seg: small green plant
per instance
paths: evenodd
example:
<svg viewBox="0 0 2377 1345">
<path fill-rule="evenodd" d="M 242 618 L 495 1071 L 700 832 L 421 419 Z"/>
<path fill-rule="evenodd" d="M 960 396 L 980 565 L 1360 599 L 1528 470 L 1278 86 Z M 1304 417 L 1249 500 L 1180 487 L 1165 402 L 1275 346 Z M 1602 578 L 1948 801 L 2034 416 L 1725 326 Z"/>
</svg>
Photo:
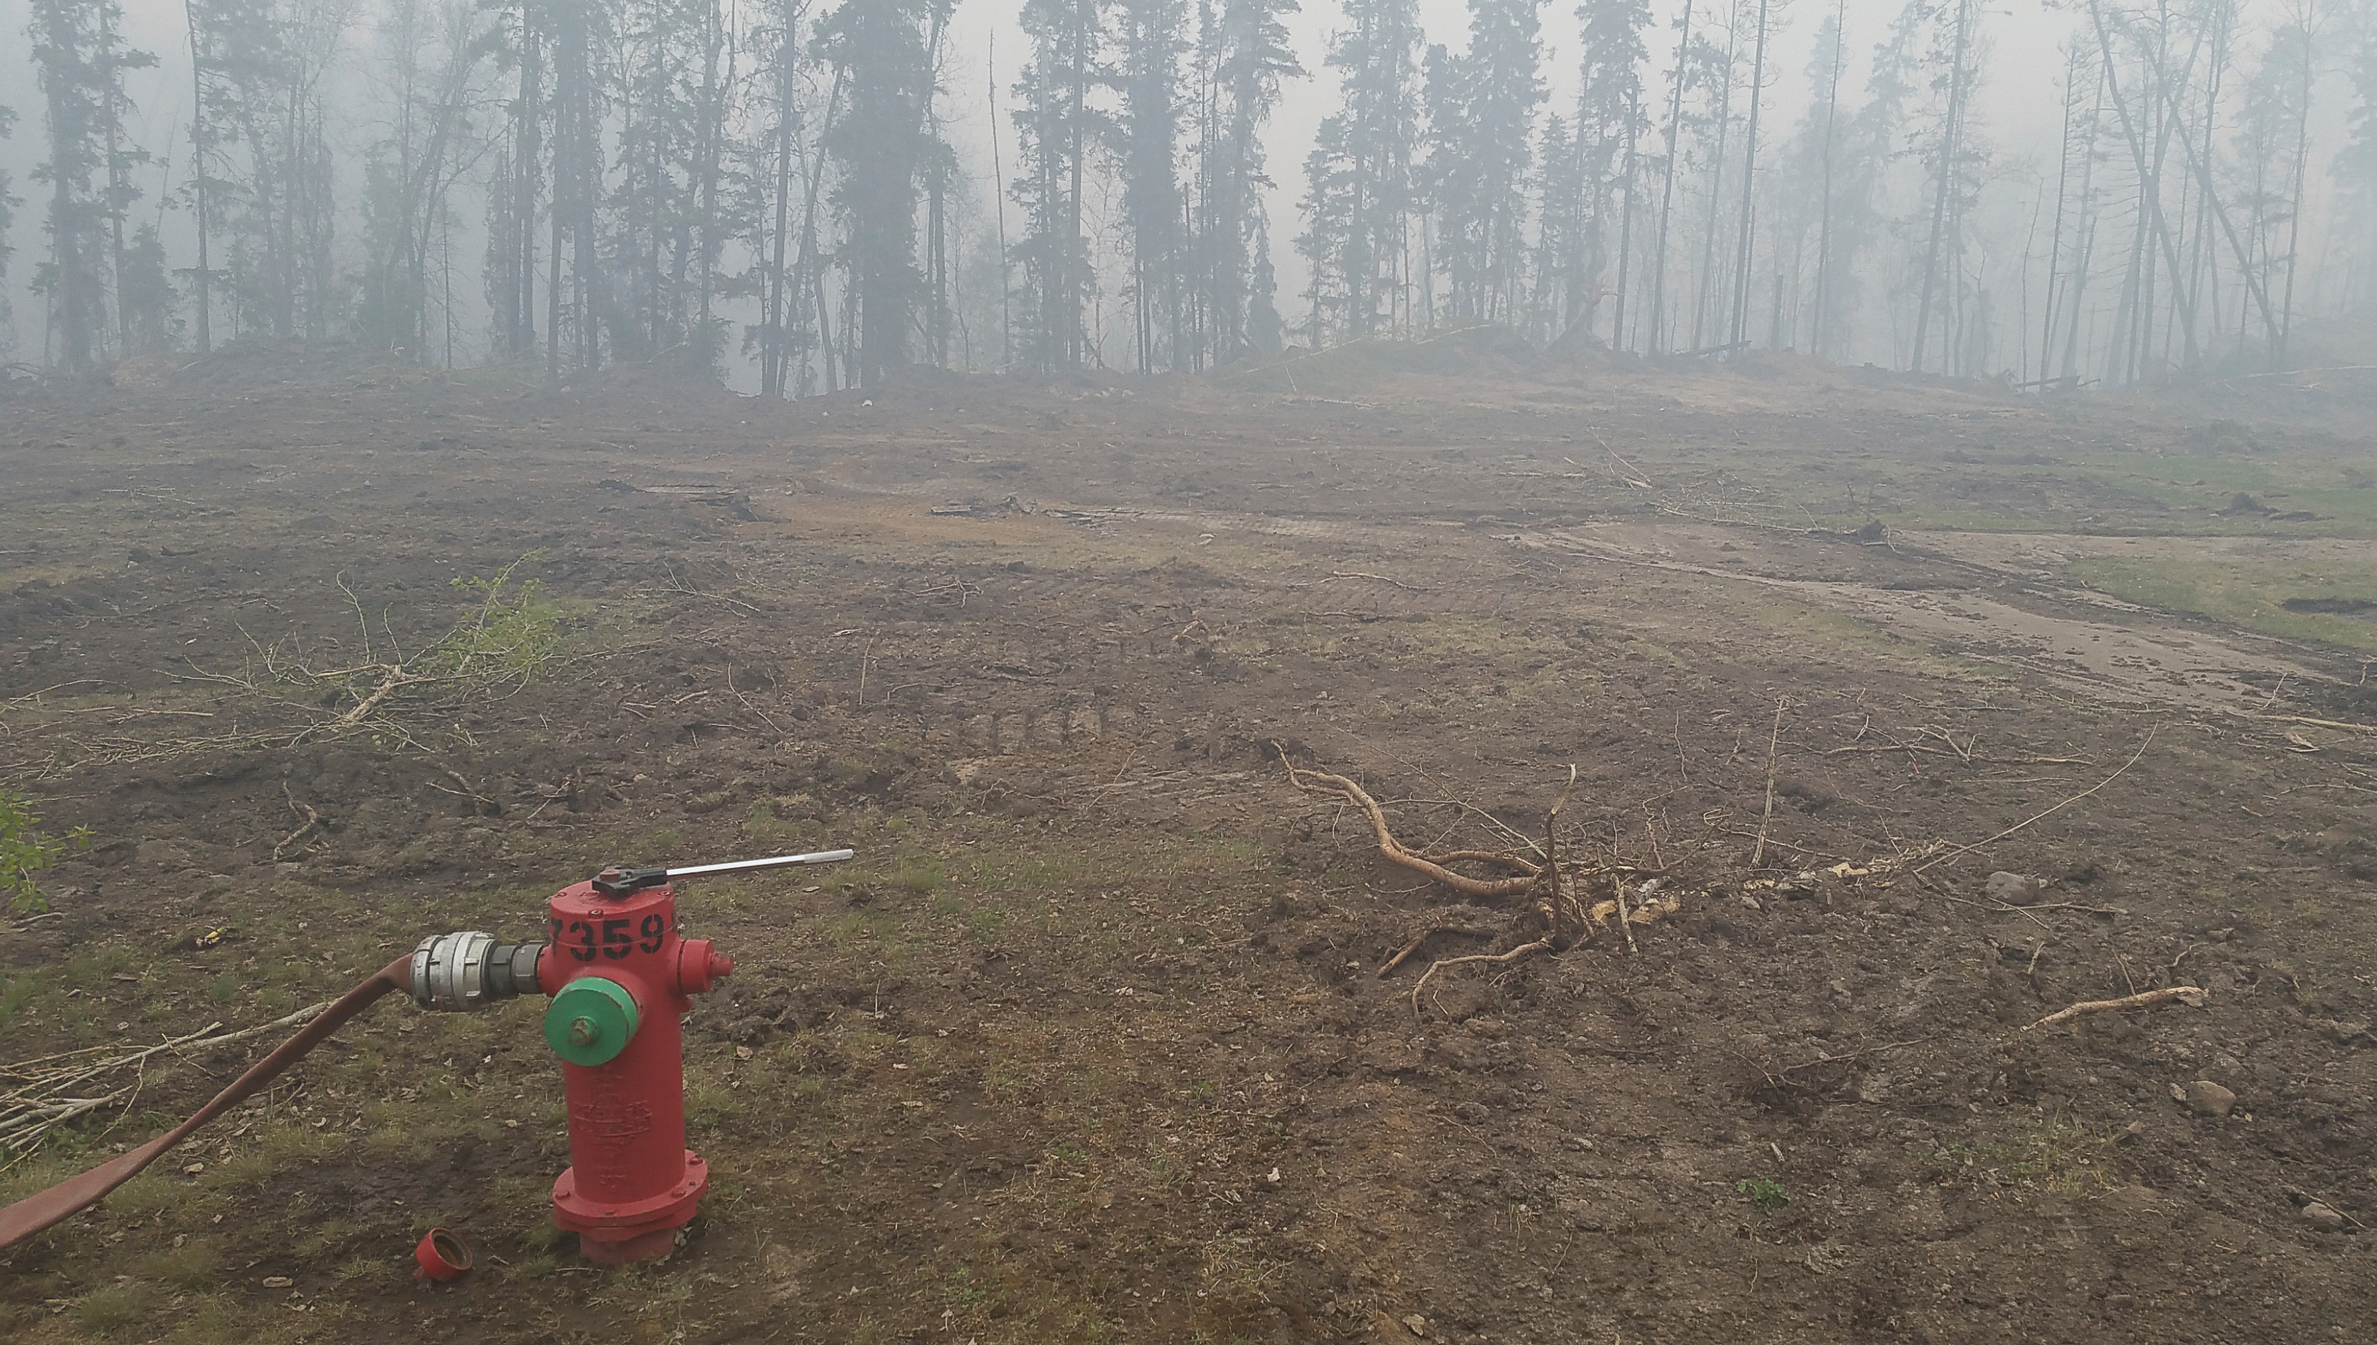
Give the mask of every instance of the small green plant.
<svg viewBox="0 0 2377 1345">
<path fill-rule="evenodd" d="M 76 1324 L 88 1334 L 102 1338 L 132 1335 L 135 1329 L 148 1327 L 158 1294 L 153 1287 L 135 1282 L 117 1285 L 92 1294 L 74 1305 L 73 1314 Z"/>
<path fill-rule="evenodd" d="M 76 827 L 61 837 L 40 832 L 28 798 L 0 790 L 0 897 L 10 914 L 19 917 L 43 912 L 49 908 L 39 891 L 36 875 L 47 869 L 70 850 L 88 849 L 92 834 L 88 828 Z"/>
<path fill-rule="evenodd" d="M 562 646 L 567 632 L 567 619 L 557 605 L 545 597 L 542 580 L 513 578 L 520 566 L 542 560 L 543 552 L 531 552 L 501 569 L 493 578 L 463 577 L 452 580 L 453 587 L 480 598 L 477 612 L 457 623 L 429 654 L 425 675 L 486 675 L 490 664 L 502 670 L 497 677 L 515 677 L 524 682 L 536 682 Z"/>
<path fill-rule="evenodd" d="M 1777 1212 L 1790 1203 L 1790 1196 L 1786 1185 L 1768 1176 L 1736 1182 L 1736 1192 L 1756 1207 L 1762 1221 L 1771 1222 Z"/>
<path fill-rule="evenodd" d="M 912 855 L 901 857 L 891 875 L 891 884 L 913 895 L 928 896 L 938 890 L 946 881 L 946 872 L 940 861 L 929 856 Z"/>
<path fill-rule="evenodd" d="M 2122 1132 L 2091 1126 L 2079 1120 L 2059 1115 L 2012 1136 L 1980 1144 L 1956 1143 L 1933 1155 L 1944 1181 L 1996 1188 L 2023 1187 L 2044 1189 L 2072 1199 L 2116 1189 L 2125 1183 L 2117 1148 Z"/>
</svg>

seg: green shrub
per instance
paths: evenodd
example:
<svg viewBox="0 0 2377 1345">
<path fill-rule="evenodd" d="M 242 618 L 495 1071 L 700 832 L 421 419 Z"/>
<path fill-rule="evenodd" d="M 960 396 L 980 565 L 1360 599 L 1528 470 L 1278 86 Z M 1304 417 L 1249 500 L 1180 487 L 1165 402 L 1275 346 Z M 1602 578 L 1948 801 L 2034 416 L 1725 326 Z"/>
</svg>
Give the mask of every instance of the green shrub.
<svg viewBox="0 0 2377 1345">
<path fill-rule="evenodd" d="M 11 915 L 22 916 L 46 911 L 47 903 L 40 895 L 36 875 L 51 866 L 70 849 L 87 849 L 92 835 L 88 828 L 76 827 L 61 838 L 38 831 L 28 798 L 0 790 L 0 897 Z"/>
</svg>

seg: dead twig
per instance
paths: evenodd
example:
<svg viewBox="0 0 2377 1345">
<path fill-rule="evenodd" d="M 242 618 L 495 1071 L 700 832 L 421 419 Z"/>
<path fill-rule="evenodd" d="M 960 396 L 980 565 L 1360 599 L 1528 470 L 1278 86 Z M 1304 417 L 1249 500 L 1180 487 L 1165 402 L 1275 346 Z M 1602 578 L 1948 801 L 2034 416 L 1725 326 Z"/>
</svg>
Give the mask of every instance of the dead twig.
<svg viewBox="0 0 2377 1345">
<path fill-rule="evenodd" d="M 2125 916 L 2131 913 L 2123 908 L 2098 907 L 2069 902 L 2028 905 L 2017 905 L 2000 902 L 1998 906 L 2008 912 L 2024 912 L 2062 910 L 2072 910 L 2104 916 Z"/>
<path fill-rule="evenodd" d="M 302 814 L 304 818 L 303 823 L 277 843 L 271 853 L 271 860 L 278 864 L 287 848 L 305 836 L 321 823 L 320 815 L 316 809 L 295 799 L 285 780 L 282 785 L 284 795 L 292 809 Z"/>
<path fill-rule="evenodd" d="M 1866 1047 L 1837 1055 L 1823 1056 L 1816 1059 L 1782 1067 L 1776 1074 L 1784 1077 L 1796 1071 L 1824 1065 L 1837 1064 L 1867 1056 L 1927 1043 L 1937 1039 L 1936 1035 L 1912 1039 Z"/>
<path fill-rule="evenodd" d="M 1639 952 L 1632 927 L 1674 912 L 1681 904 L 1674 895 L 1657 896 L 1665 877 L 1656 875 L 1642 885 L 1630 906 L 1624 886 L 1625 875 L 1644 872 L 1639 867 L 1617 862 L 1586 866 L 1563 861 L 1559 851 L 1558 819 L 1574 789 L 1579 774 L 1572 763 L 1560 793 L 1545 814 L 1541 865 L 1513 853 L 1470 850 L 1413 850 L 1396 838 L 1379 803 L 1348 777 L 1294 767 L 1281 743 L 1272 743 L 1294 786 L 1307 792 L 1331 795 L 1362 810 L 1370 821 L 1378 848 L 1385 859 L 1476 899 L 1529 895 L 1515 921 L 1522 943 L 1507 952 L 1438 959 L 1422 975 L 1411 996 L 1415 1014 L 1419 1014 L 1419 991 L 1444 967 L 1475 963 L 1511 964 L 1540 951 L 1564 952 L 1615 920 L 1623 931 L 1630 951 Z M 1413 956 L 1438 929 L 1430 929 L 1397 952 L 1377 973 L 1381 978 Z M 1454 862 L 1489 864 L 1512 875 L 1500 878 L 1480 878 L 1449 869 Z M 1579 894 L 1579 882 L 1604 883 L 1611 898 L 1590 905 Z"/>
<path fill-rule="evenodd" d="M 1421 1015 L 1420 996 L 1429 980 L 1439 971 L 1447 967 L 1466 964 L 1487 964 L 1508 965 L 1538 953 L 1552 951 L 1552 943 L 1547 939 L 1538 939 L 1498 954 L 1482 954 L 1437 960 L 1421 975 L 1409 997 L 1416 1020 Z"/>
<path fill-rule="evenodd" d="M 1760 867 L 1774 808 L 1779 727 L 1787 704 L 1787 698 L 1778 697 L 1770 737 L 1770 748 L 1762 818 L 1749 868 L 1754 870 Z"/>
<path fill-rule="evenodd" d="M 2067 798 L 2032 816 L 1983 840 L 1947 851 L 1915 867 L 1910 872 L 1919 874 L 1939 864 L 2004 839 L 2032 824 L 2096 793 L 2134 766 L 2150 746 L 2161 725 L 2150 729 L 2137 751 L 2122 766 L 2090 788 Z"/>
<path fill-rule="evenodd" d="M 1432 586 L 1410 584 L 1385 575 L 1370 572 L 1356 571 L 1332 571 L 1328 579 L 1364 579 L 1385 583 L 1399 590 L 1414 592 L 1433 592 Z"/>
<path fill-rule="evenodd" d="M 1640 469 L 1617 453 L 1597 431 L 1588 426 L 1587 431 L 1610 458 L 1629 474 L 1628 484 L 1641 489 L 1655 489 L 1654 485 Z"/>
<path fill-rule="evenodd" d="M 1626 903 L 1625 881 L 1621 878 L 1615 881 L 1615 895 L 1613 899 L 1618 920 L 1630 955 L 1638 954 L 1639 950 L 1634 937 Z"/>
<path fill-rule="evenodd" d="M 2206 1001 L 2206 993 L 2201 987 L 2186 985 L 2149 990 L 2114 999 L 2076 1003 L 2027 1025 L 2023 1030 L 2029 1031 L 2039 1027 L 2059 1024 L 2087 1014 L 2110 1011 L 2149 1007 L 2174 1000 L 2182 1001 L 2192 1007 L 2201 1007 Z"/>
<path fill-rule="evenodd" d="M 718 602 L 740 615 L 760 616 L 765 615 L 759 608 L 747 602 L 720 594 L 702 592 L 677 574 L 673 566 L 663 566 L 669 581 L 665 590 L 680 595 Z"/>
<path fill-rule="evenodd" d="M 1384 979 L 1415 953 L 1427 940 L 1440 934 L 1455 934 L 1471 937 L 1493 937 L 1494 931 L 1477 929 L 1461 926 L 1435 926 L 1423 932 L 1398 951 L 1382 965 L 1375 974 L 1375 979 Z"/>
<path fill-rule="evenodd" d="M 2377 725 L 2373 725 L 2295 715 L 2253 714 L 2244 717 L 2266 721 L 2296 723 L 2339 730 L 2363 733 L 2377 733 Z"/>
<path fill-rule="evenodd" d="M 725 665 L 727 687 L 743 706 L 764 723 L 782 739 L 789 736 L 786 730 L 764 711 L 757 706 L 734 685 L 732 666 L 730 662 Z"/>
</svg>

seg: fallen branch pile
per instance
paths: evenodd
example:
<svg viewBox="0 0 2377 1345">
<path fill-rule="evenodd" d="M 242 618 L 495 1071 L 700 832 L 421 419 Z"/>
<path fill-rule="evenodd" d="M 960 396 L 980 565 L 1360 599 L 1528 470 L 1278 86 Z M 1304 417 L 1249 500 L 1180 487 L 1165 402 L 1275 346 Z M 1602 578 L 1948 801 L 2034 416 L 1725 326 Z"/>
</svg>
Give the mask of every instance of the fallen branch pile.
<svg viewBox="0 0 2377 1345">
<path fill-rule="evenodd" d="M 508 698 L 555 669 L 569 632 L 569 621 L 536 580 L 517 578 L 516 571 L 540 555 L 532 552 L 487 578 L 454 581 L 473 601 L 436 640 L 410 652 L 398 645 L 385 612 L 375 621 L 342 578 L 336 581 L 357 618 L 353 642 L 318 641 L 312 657 L 293 635 L 267 644 L 248 635 L 249 656 L 235 672 L 191 664 L 175 677 L 206 699 L 175 707 L 115 703 L 47 708 L 36 698 L 24 723 L 6 737 L 47 751 L 9 766 L 35 779 L 50 779 L 80 768 L 153 762 L 200 753 L 289 749 L 307 742 L 365 735 L 388 745 L 421 748 L 417 728 L 452 722 L 464 711 Z M 179 728 L 184 719 L 207 720 L 220 731 L 193 733 Z M 83 716 L 96 714 L 100 732 L 86 731 Z M 305 835 L 303 829 L 283 842 L 284 849 Z M 326 648 L 337 657 L 317 659 Z"/>
<path fill-rule="evenodd" d="M 1278 743 L 1273 743 L 1293 785 L 1303 792 L 1334 796 L 1361 810 L 1369 821 L 1381 854 L 1388 860 L 1466 896 L 1486 902 L 1522 898 L 1511 927 L 1521 941 L 1504 951 L 1436 959 L 1421 973 L 1410 995 L 1415 1017 L 1421 1013 L 1420 996 L 1437 972 L 1460 965 L 1510 965 L 1543 953 L 1562 953 L 1614 925 L 1631 951 L 1636 951 L 1633 928 L 1677 911 L 1681 900 L 1662 891 L 1662 872 L 1623 864 L 1593 864 L 1561 859 L 1557 818 L 1575 785 L 1575 768 L 1544 818 L 1545 841 L 1533 859 L 1514 851 L 1412 849 L 1395 836 L 1379 803 L 1350 777 L 1296 767 Z M 1420 935 L 1379 969 L 1382 977 L 1401 966 L 1430 935 L 1441 932 L 1482 933 L 1457 927 L 1436 927 Z M 1461 872 L 1454 865 L 1493 871 L 1490 876 Z M 1649 876 L 1629 893 L 1628 879 Z"/>
<path fill-rule="evenodd" d="M 219 1022 L 193 1033 L 146 1047 L 127 1049 L 119 1045 L 89 1047 L 0 1066 L 0 1147 L 15 1155 L 11 1164 L 36 1149 L 52 1128 L 102 1107 L 130 1104 L 139 1094 L 151 1059 L 169 1053 L 181 1057 L 242 1041 L 308 1021 L 327 1007 L 327 1000 L 270 1022 L 223 1033 Z M 134 1073 L 131 1081 L 111 1084 L 103 1082 L 128 1072 Z"/>
</svg>

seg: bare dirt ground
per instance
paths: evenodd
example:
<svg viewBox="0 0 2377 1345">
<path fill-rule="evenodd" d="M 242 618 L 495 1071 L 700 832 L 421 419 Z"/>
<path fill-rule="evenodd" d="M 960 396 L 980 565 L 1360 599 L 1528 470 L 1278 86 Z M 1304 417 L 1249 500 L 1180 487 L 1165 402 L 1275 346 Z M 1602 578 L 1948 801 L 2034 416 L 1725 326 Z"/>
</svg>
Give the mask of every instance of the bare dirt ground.
<svg viewBox="0 0 2377 1345">
<path fill-rule="evenodd" d="M 558 391 L 275 349 L 0 400 L 0 761 L 51 830 L 89 826 L 94 842 L 43 876 L 53 911 L 0 932 L 0 1060 L 261 1023 L 330 996 L 427 933 L 466 927 L 531 938 L 546 895 L 606 862 L 698 861 L 847 843 L 862 859 L 828 874 L 686 884 L 685 923 L 740 964 L 687 1022 L 690 1125 L 717 1183 L 687 1245 L 659 1267 L 596 1274 L 546 1224 L 567 1140 L 534 1002 L 468 1018 L 386 1005 L 98 1209 L 0 1260 L 0 1335 L 23 1340 L 1141 1341 L 2366 1340 L 2377 1332 L 2377 742 L 2377 417 L 2263 384 L 2248 406 L 2033 400 L 1781 361 L 1738 370 L 1534 369 L 1442 353 L 1357 352 L 1205 381 L 1023 386 L 952 380 L 781 406 L 633 372 Z M 1381 859 L 1360 814 L 1290 785 L 1279 756 L 1362 780 L 1409 842 L 1524 850 L 1574 764 L 1562 848 L 1662 889 L 1672 915 L 1509 966 L 1426 964 L 1520 945 L 1515 901 L 1470 900 Z M 261 1046 L 156 1057 L 0 1178 L 10 1200 L 159 1131 Z M 408 1250 L 435 1223 L 475 1244 L 481 1267 L 453 1287 L 414 1285 Z M 2208 997 L 2029 1028 L 2063 1006 L 2177 984 Z M 2047 881 L 2009 902 L 2000 869 Z"/>
</svg>

